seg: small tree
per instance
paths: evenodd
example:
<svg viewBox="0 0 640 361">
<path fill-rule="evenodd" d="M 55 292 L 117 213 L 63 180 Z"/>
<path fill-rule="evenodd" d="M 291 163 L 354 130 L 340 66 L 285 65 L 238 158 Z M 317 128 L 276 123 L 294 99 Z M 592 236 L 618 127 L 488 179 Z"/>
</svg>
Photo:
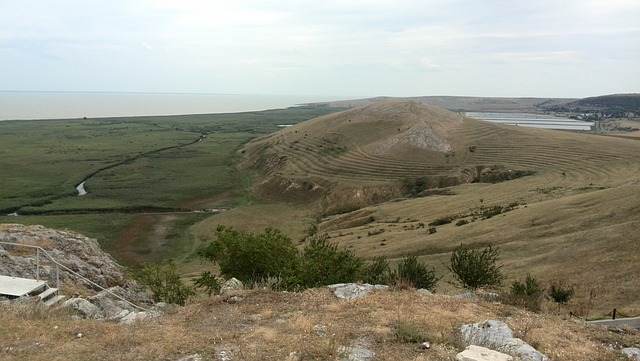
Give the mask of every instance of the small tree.
<svg viewBox="0 0 640 361">
<path fill-rule="evenodd" d="M 563 286 L 561 282 L 554 282 L 550 285 L 549 295 L 551 299 L 555 302 L 559 304 L 566 304 L 572 297 L 574 293 L 574 287 L 567 287 Z"/>
<path fill-rule="evenodd" d="M 513 303 L 526 307 L 526 308 L 536 312 L 540 311 L 540 303 L 544 290 L 536 279 L 529 274 L 527 274 L 523 283 L 515 279 L 511 286 L 511 296 Z"/>
<path fill-rule="evenodd" d="M 211 261 L 219 265 L 221 274 L 228 278 L 234 277 L 245 283 L 251 283 L 269 277 L 286 275 L 292 271 L 299 253 L 291 239 L 276 229 L 268 228 L 262 233 L 256 234 L 242 232 L 219 225 L 216 231 L 216 239 L 203 248 L 198 250 L 198 254 L 202 259 Z"/>
<path fill-rule="evenodd" d="M 152 293 L 152 297 L 155 302 L 164 302 L 184 306 L 187 300 L 191 297 L 195 295 L 195 291 L 190 287 L 185 285 L 178 274 L 175 264 L 170 259 L 160 265 L 156 264 L 147 264 L 142 268 L 134 272 L 134 276 L 141 284 L 149 289 Z"/>
<path fill-rule="evenodd" d="M 498 264 L 499 256 L 499 250 L 490 246 L 483 249 L 466 249 L 461 246 L 453 252 L 450 260 L 450 264 L 445 266 L 453 275 L 460 287 L 475 290 L 481 287 L 497 287 L 501 285 L 504 278 L 501 272 L 502 265 Z"/>
<path fill-rule="evenodd" d="M 221 288 L 221 283 L 217 277 L 209 272 L 210 271 L 201 272 L 201 276 L 193 281 L 195 287 L 204 290 L 209 296 L 219 293 Z"/>
<path fill-rule="evenodd" d="M 375 257 L 372 262 L 364 266 L 363 273 L 363 280 L 365 283 L 376 284 L 388 284 L 391 280 L 391 276 L 389 264 L 387 258 L 383 256 Z"/>
<path fill-rule="evenodd" d="M 526 275 L 524 283 L 516 280 L 512 283 L 511 290 L 512 296 L 524 297 L 525 296 L 537 296 L 541 295 L 544 291 L 539 282 L 533 277 L 529 274 Z"/>
<path fill-rule="evenodd" d="M 337 283 L 357 281 L 362 271 L 364 264 L 362 260 L 358 258 L 350 251 L 338 249 L 337 244 L 329 242 L 326 238 L 321 237 L 311 241 L 311 243 L 305 247 L 301 255 L 296 272 L 295 282 L 299 287 L 308 288 Z"/>
<path fill-rule="evenodd" d="M 397 281 L 406 281 L 412 284 L 413 287 L 427 289 L 430 291 L 435 292 L 435 287 L 440 278 L 435 275 L 435 271 L 432 267 L 430 270 L 426 265 L 418 261 L 416 256 L 405 257 L 399 264 L 397 272 Z"/>
</svg>

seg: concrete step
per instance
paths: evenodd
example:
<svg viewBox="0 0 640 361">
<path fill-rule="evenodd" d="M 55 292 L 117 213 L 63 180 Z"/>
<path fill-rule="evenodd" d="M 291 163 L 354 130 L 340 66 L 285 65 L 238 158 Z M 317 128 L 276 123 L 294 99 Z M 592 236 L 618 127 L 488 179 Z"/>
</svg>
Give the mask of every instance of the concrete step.
<svg viewBox="0 0 640 361">
<path fill-rule="evenodd" d="M 57 295 L 55 296 L 50 298 L 44 302 L 44 303 L 46 307 L 50 307 L 58 303 L 66 297 L 62 295 Z"/>
<path fill-rule="evenodd" d="M 53 287 L 47 289 L 38 295 L 38 296 L 41 300 L 45 301 L 50 298 L 56 295 L 57 295 L 58 289 Z"/>
<path fill-rule="evenodd" d="M 46 282 L 38 280 L 15 277 L 0 275 L 0 295 L 4 295 L 11 298 L 37 294 L 46 288 Z"/>
</svg>

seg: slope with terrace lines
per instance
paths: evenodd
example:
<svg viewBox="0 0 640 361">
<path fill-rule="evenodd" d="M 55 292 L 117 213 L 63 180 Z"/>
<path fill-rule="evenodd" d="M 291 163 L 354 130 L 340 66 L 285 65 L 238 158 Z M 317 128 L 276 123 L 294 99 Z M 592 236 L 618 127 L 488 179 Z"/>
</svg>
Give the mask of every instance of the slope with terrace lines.
<svg viewBox="0 0 640 361">
<path fill-rule="evenodd" d="M 289 179 L 284 184 L 289 188 L 292 180 L 304 180 L 310 189 L 316 185 L 331 193 L 343 188 L 353 189 L 362 186 L 396 187 L 395 196 L 402 196 L 399 184 L 403 181 L 425 177 L 448 177 L 463 183 L 473 180 L 482 169 L 493 168 L 534 172 L 538 176 L 550 173 L 561 174 L 564 179 L 596 184 L 616 178 L 611 164 L 639 167 L 636 158 L 638 145 L 616 139 L 592 135 L 501 125 L 476 120 L 438 108 L 411 101 L 394 100 L 375 104 L 317 118 L 285 129 L 250 143 L 245 148 L 249 167 L 260 170 L 265 177 L 265 183 L 278 179 Z M 443 185 L 456 185 L 450 180 Z"/>
</svg>

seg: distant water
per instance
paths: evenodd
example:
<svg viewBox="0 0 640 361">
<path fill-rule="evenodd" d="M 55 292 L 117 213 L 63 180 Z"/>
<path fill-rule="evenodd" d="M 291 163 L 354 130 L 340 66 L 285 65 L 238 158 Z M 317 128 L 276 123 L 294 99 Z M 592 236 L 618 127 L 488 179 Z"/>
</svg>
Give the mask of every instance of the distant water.
<svg viewBox="0 0 640 361">
<path fill-rule="evenodd" d="M 91 92 L 4 92 L 0 91 L 0 120 L 51 119 L 62 119 L 107 117 L 196 114 L 221 113 L 252 111 L 285 108 L 306 103 L 339 100 L 344 99 L 340 97 L 288 95 L 247 95 L 160 93 L 113 93 Z"/>
<path fill-rule="evenodd" d="M 588 122 L 566 118 L 548 115 L 525 113 L 507 113 L 485 112 L 466 112 L 465 115 L 476 119 L 484 120 L 496 123 L 528 127 L 563 130 L 590 130 L 594 124 L 593 122 Z"/>
</svg>

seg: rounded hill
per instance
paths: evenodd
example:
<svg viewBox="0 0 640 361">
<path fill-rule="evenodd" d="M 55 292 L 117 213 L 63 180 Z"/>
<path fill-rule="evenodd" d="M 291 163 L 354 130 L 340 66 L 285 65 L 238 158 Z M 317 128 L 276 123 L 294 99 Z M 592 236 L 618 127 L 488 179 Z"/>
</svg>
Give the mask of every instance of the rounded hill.
<svg viewBox="0 0 640 361">
<path fill-rule="evenodd" d="M 259 171 L 263 180 L 257 187 L 257 193 L 270 199 L 305 202 L 322 200 L 325 208 L 348 208 L 359 207 L 410 195 L 417 195 L 430 190 L 474 182 L 497 182 L 543 172 L 557 172 L 569 177 L 608 177 L 607 172 L 601 172 L 602 165 L 626 157 L 625 145 L 613 139 L 592 136 L 581 134 L 501 125 L 472 119 L 459 114 L 411 100 L 389 100 L 320 117 L 289 127 L 249 143 L 244 149 L 247 167 Z M 579 172 L 573 172 L 577 159 L 582 163 Z"/>
</svg>

